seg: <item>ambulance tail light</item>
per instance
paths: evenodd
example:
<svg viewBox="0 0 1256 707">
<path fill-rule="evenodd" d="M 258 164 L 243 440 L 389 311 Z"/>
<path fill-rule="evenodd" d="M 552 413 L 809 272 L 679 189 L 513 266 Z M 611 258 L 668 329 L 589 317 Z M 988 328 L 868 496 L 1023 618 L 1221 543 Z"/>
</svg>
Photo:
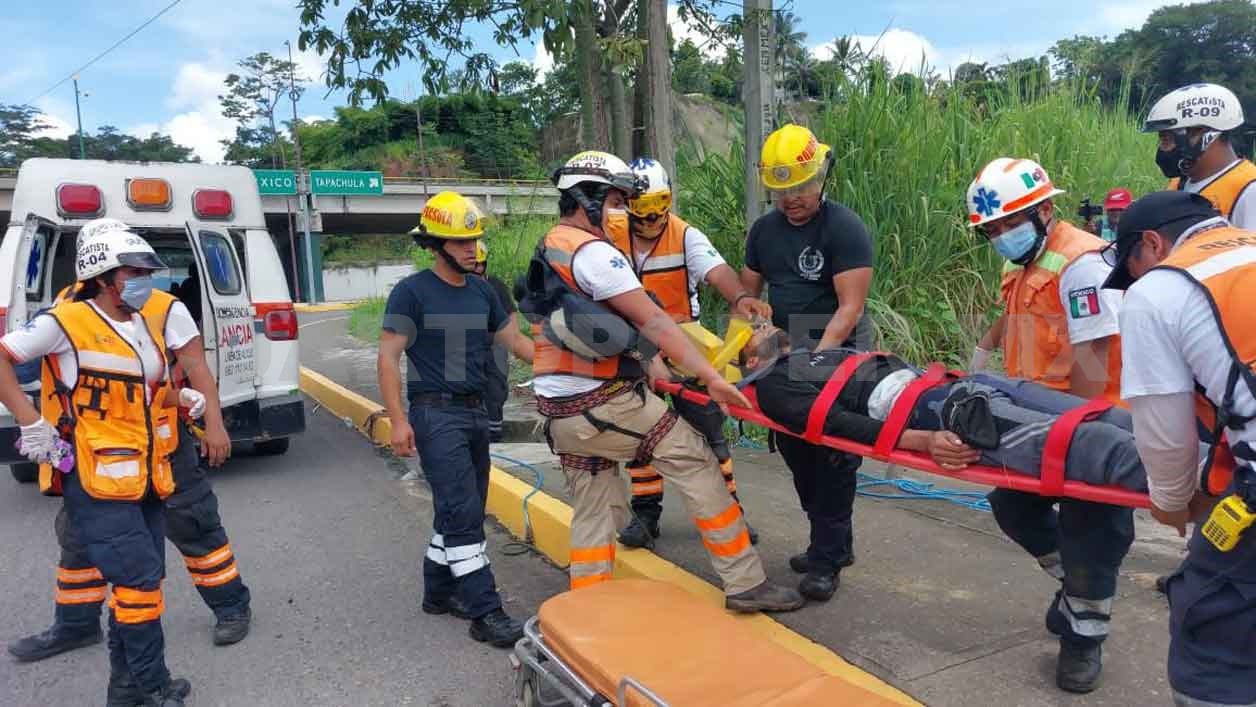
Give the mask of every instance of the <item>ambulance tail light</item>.
<svg viewBox="0 0 1256 707">
<path fill-rule="evenodd" d="M 163 179 L 153 178 L 135 178 L 127 180 L 126 188 L 128 202 L 134 211 L 168 211 L 172 204 L 172 193 L 170 183 Z"/>
<path fill-rule="evenodd" d="M 279 303 L 255 303 L 256 319 L 262 332 L 270 341 L 292 341 L 298 339 L 298 322 L 294 306 L 290 301 Z"/>
<path fill-rule="evenodd" d="M 7 333 L 7 308 L 0 307 L 0 335 Z"/>
<path fill-rule="evenodd" d="M 58 210 L 63 217 L 79 219 L 95 218 L 101 215 L 103 211 L 103 198 L 100 189 L 93 185 L 65 183 L 57 186 L 57 204 Z"/>
<path fill-rule="evenodd" d="M 197 217 L 203 219 L 230 219 L 233 213 L 233 201 L 231 195 L 228 191 L 215 189 L 197 189 L 193 195 L 193 209 Z"/>
</svg>

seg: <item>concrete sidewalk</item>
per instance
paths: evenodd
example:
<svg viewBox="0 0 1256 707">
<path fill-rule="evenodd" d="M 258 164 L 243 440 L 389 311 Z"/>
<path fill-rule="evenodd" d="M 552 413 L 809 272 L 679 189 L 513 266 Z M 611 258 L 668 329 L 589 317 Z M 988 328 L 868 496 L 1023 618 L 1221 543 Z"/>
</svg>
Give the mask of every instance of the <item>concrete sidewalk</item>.
<svg viewBox="0 0 1256 707">
<path fill-rule="evenodd" d="M 1105 676 L 1101 689 L 1087 696 L 1071 696 L 1054 688 L 1054 666 L 1057 643 L 1043 628 L 1043 614 L 1058 584 L 1039 570 L 1035 562 L 1002 536 L 989 514 L 941 501 L 915 498 L 884 500 L 861 496 L 856 503 L 856 564 L 842 573 L 842 585 L 834 599 L 781 617 L 781 622 L 930 705 L 1054 705 L 1058 704 L 1147 705 L 1172 703 L 1163 668 L 1168 644 L 1166 601 L 1154 591 L 1154 578 L 1177 567 L 1185 543 L 1138 512 L 1138 539 L 1123 568 L 1111 637 L 1105 647 Z M 737 479 L 750 522 L 761 532 L 760 549 L 770 576 L 781 581 L 795 581 L 786 559 L 806 546 L 807 527 L 788 472 L 779 456 L 762 450 L 738 448 L 735 454 Z M 381 400 L 374 373 L 375 351 L 344 334 L 345 313 L 302 314 L 302 358 L 305 365 L 374 400 Z M 714 583 L 716 579 L 678 495 L 669 490 L 657 553 Z M 544 444 L 500 444 L 493 448 L 498 466 L 531 482 L 540 470 L 546 492 L 566 500 L 561 471 Z M 975 487 L 868 463 L 862 471 L 877 477 L 900 475 L 964 491 Z M 531 469 L 507 462 L 506 457 L 529 464 Z M 894 491 L 880 485 L 874 491 Z"/>
</svg>

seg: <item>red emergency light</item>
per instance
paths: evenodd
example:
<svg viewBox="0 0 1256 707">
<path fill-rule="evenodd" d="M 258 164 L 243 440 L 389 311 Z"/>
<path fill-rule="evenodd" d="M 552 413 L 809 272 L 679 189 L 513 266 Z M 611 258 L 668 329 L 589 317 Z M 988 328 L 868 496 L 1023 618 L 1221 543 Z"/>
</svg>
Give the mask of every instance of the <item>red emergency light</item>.
<svg viewBox="0 0 1256 707">
<path fill-rule="evenodd" d="M 193 207 L 195 215 L 199 218 L 208 219 L 230 219 L 233 213 L 233 201 L 230 193 L 226 190 L 212 189 L 198 189 L 193 194 Z"/>
<path fill-rule="evenodd" d="M 103 211 L 103 197 L 101 191 L 94 185 L 66 183 L 57 186 L 57 208 L 62 216 L 68 218 L 94 218 L 100 216 Z"/>
</svg>

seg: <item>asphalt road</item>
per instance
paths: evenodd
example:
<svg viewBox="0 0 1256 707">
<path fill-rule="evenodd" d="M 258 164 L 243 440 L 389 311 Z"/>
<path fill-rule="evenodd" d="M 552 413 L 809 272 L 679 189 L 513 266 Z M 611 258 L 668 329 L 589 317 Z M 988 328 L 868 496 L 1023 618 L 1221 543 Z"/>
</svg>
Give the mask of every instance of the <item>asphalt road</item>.
<svg viewBox="0 0 1256 707">
<path fill-rule="evenodd" d="M 168 663 L 174 674 L 193 681 L 192 705 L 500 705 L 510 703 L 513 677 L 504 651 L 471 641 L 464 620 L 424 615 L 419 609 L 421 586 L 418 568 L 431 526 L 430 494 L 422 481 L 398 481 L 406 467 L 375 452 L 362 437 L 325 411 L 309 413 L 307 430 L 283 457 L 255 457 L 242 450 L 214 478 L 226 526 L 242 572 L 253 593 L 254 629 L 245 641 L 232 647 L 214 647 L 209 639 L 213 618 L 192 587 L 177 551 L 168 544 L 165 627 Z M 5 472 L 0 480 L 0 591 L 1 641 L 46 629 L 51 620 L 54 568 L 58 556 L 52 522 L 60 501 L 41 497 L 33 485 L 19 485 Z M 107 654 L 102 644 L 33 664 L 20 664 L 0 653 L 0 705 L 102 705 L 108 673 Z M 490 557 L 509 612 L 519 617 L 534 613 L 541 600 L 566 588 L 565 574 L 533 554 L 506 556 L 510 536 L 488 523 Z"/>
</svg>

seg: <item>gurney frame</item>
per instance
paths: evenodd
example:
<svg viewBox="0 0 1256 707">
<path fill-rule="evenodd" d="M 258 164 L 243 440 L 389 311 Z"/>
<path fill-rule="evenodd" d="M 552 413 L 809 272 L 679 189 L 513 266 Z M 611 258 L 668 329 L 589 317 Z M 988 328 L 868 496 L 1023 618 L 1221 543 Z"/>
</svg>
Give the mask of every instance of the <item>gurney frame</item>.
<svg viewBox="0 0 1256 707">
<path fill-rule="evenodd" d="M 667 703 L 635 679 L 625 676 L 620 680 L 617 691 L 617 702 L 613 702 L 595 691 L 546 645 L 540 629 L 538 617 L 533 616 L 524 625 L 524 636 L 515 645 L 510 661 L 516 672 L 515 697 L 517 707 L 557 707 L 563 705 L 582 707 L 611 707 L 626 705 L 629 692 L 636 692 L 656 707 L 669 707 Z M 559 695 L 556 699 L 547 699 L 541 684 L 546 685 Z"/>
</svg>

